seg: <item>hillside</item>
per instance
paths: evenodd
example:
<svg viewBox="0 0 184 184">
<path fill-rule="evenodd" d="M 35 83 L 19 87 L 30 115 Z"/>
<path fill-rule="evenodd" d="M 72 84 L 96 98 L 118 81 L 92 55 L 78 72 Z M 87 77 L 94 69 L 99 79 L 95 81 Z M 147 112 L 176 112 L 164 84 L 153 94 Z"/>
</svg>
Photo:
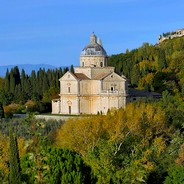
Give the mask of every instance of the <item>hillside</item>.
<svg viewBox="0 0 184 184">
<path fill-rule="evenodd" d="M 118 73 L 123 74 L 129 78 L 130 86 L 140 89 L 162 92 L 162 98 L 157 101 L 149 99 L 147 102 L 139 101 L 127 104 L 125 109 L 113 109 L 109 110 L 106 116 L 99 114 L 95 116 L 80 116 L 80 118 L 72 117 L 68 119 L 66 123 L 53 121 L 37 120 L 32 116 L 32 112 L 46 113 L 51 111 L 51 100 L 58 98 L 59 84 L 59 78 L 69 70 L 73 71 L 73 66 L 69 68 L 50 70 L 39 69 L 37 73 L 33 70 L 30 76 L 16 66 L 11 71 L 7 72 L 5 78 L 0 78 L 0 172 L 0 183 L 14 183 L 16 176 L 11 180 L 14 182 L 8 182 L 14 165 L 20 170 L 16 175 L 22 183 L 74 183 L 95 184 L 99 183 L 106 184 L 129 183 L 144 184 L 158 184 L 183 183 L 184 179 L 184 102 L 183 98 L 184 94 L 184 38 L 175 38 L 172 40 L 167 40 L 158 45 L 153 46 L 145 42 L 140 48 L 120 54 L 109 57 L 109 65 L 115 66 Z M 28 115 L 26 119 L 13 118 L 13 113 L 25 113 Z M 16 137 L 12 130 L 11 126 L 16 132 Z"/>
<path fill-rule="evenodd" d="M 118 73 L 123 74 L 130 80 L 130 86 L 140 89 L 145 89 L 151 91 L 162 92 L 166 90 L 173 94 L 184 94 L 184 37 L 179 38 L 175 38 L 171 40 L 164 40 L 161 44 L 157 45 L 150 45 L 149 43 L 145 43 L 139 48 L 119 54 L 109 57 L 109 65 L 115 66 Z"/>
</svg>

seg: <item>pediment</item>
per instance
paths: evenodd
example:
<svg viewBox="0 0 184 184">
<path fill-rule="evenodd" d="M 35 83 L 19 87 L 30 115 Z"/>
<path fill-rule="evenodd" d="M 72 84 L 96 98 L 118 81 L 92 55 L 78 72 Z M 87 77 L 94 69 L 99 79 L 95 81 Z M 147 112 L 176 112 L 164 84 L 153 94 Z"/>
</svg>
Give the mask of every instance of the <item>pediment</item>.
<svg viewBox="0 0 184 184">
<path fill-rule="evenodd" d="M 77 77 L 71 72 L 69 71 L 67 72 L 58 80 L 63 81 L 77 81 L 78 80 Z"/>
<path fill-rule="evenodd" d="M 107 75 L 107 76 L 102 79 L 105 81 L 126 81 L 126 77 L 122 75 L 123 76 L 121 76 L 114 72 L 111 73 Z"/>
</svg>

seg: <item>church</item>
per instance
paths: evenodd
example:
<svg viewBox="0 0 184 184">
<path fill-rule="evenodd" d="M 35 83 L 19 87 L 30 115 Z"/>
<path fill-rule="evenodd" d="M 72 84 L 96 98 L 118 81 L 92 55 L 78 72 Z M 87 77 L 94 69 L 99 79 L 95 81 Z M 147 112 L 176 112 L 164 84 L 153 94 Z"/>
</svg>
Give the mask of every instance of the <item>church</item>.
<svg viewBox="0 0 184 184">
<path fill-rule="evenodd" d="M 85 46 L 80 55 L 80 67 L 74 67 L 74 73 L 68 71 L 59 79 L 60 83 L 60 88 L 59 99 L 52 99 L 52 114 L 71 114 L 75 115 L 84 114 L 95 114 L 99 113 L 106 114 L 108 110 L 113 108 L 117 109 L 121 108 L 125 108 L 127 102 L 128 90 L 128 86 L 126 77 L 122 75 L 121 76 L 114 72 L 115 67 L 108 66 L 107 61 L 107 54 L 104 48 L 103 48 L 101 40 L 93 33 L 90 37 L 90 43 L 86 46 Z"/>
</svg>

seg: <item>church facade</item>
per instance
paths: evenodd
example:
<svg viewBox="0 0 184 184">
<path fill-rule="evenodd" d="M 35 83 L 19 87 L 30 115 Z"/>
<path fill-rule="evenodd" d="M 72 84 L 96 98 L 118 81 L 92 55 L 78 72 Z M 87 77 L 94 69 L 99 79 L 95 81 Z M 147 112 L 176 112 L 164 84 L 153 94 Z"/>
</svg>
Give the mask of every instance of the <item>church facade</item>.
<svg viewBox="0 0 184 184">
<path fill-rule="evenodd" d="M 109 109 L 115 108 L 117 109 L 125 107 L 127 102 L 128 90 L 127 80 L 125 76 L 121 76 L 114 72 L 115 68 L 107 65 L 107 53 L 103 47 L 100 39 L 97 40 L 97 36 L 93 33 L 90 38 L 90 42 L 82 51 L 80 57 L 80 66 L 74 68 L 74 73 L 69 71 L 66 73 L 59 79 L 60 83 L 60 88 L 59 99 L 52 99 L 52 114 L 73 114 L 77 115 L 82 114 L 95 114 L 99 113 L 106 114 Z"/>
</svg>

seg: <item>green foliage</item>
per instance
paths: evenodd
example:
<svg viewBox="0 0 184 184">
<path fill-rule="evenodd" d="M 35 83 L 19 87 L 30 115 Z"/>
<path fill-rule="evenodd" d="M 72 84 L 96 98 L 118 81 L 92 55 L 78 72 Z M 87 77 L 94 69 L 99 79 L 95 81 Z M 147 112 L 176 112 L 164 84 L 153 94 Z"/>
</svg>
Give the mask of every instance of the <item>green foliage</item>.
<svg viewBox="0 0 184 184">
<path fill-rule="evenodd" d="M 40 122 L 40 120 L 35 120 L 35 119 L 30 121 L 24 119 L 18 118 L 17 118 L 7 119 L 7 118 L 0 121 L 0 132 L 8 136 L 9 134 L 9 127 L 11 124 L 13 128 L 14 127 L 15 132 L 18 137 L 23 137 L 26 139 L 30 139 L 31 137 L 30 133 L 31 129 L 31 124 L 33 120 L 35 123 Z M 36 126 L 36 130 L 40 132 L 42 136 L 49 136 L 51 140 L 54 140 L 55 136 L 54 134 L 57 129 L 63 124 L 63 121 L 56 121 L 52 120 L 44 121 L 46 120 L 41 120 L 41 121 L 44 125 L 43 128 L 38 126 L 37 128 Z"/>
<path fill-rule="evenodd" d="M 94 174 L 97 178 L 97 183 L 134 183 L 139 184 L 151 182 L 151 173 L 154 173 L 155 179 L 153 180 L 162 182 L 167 172 L 167 166 L 170 160 L 165 157 L 171 158 L 167 154 L 167 141 L 171 136 L 172 128 L 168 128 L 166 121 L 165 113 L 163 109 L 155 103 L 143 103 L 139 102 L 134 104 L 129 103 L 126 107 L 126 109 L 121 109 L 117 111 L 113 110 L 108 112 L 107 116 L 100 115 L 95 117 L 89 117 L 85 119 L 71 120 L 64 124 L 57 133 L 56 142 L 57 145 L 63 148 L 69 148 L 78 152 L 83 156 L 86 163 L 91 167 Z M 176 158 L 175 154 L 174 158 Z"/>
<path fill-rule="evenodd" d="M 70 72 L 74 73 L 74 67 L 75 66 L 71 65 L 70 70 Z"/>
<path fill-rule="evenodd" d="M 35 121 L 31 116 L 27 118 L 27 123 L 31 125 L 29 130 L 30 138 L 27 142 L 26 146 L 27 148 L 27 153 L 24 157 L 22 161 L 23 175 L 25 179 L 25 182 L 30 183 L 74 183 L 78 184 L 83 183 L 90 183 L 91 179 L 91 169 L 85 165 L 81 157 L 77 154 L 68 150 L 63 150 L 55 148 L 49 146 L 51 141 L 49 141 L 47 136 L 44 136 L 42 129 L 43 130 L 46 124 L 41 121 Z"/>
<path fill-rule="evenodd" d="M 13 134 L 13 130 L 11 126 L 9 135 L 10 139 L 10 150 L 9 148 L 10 152 L 10 177 L 9 179 L 10 183 L 19 184 L 21 183 L 21 171 L 20 164 L 19 153 L 18 148 L 17 139 L 14 133 Z"/>
<path fill-rule="evenodd" d="M 164 184 L 184 184 L 184 167 L 179 166 L 176 165 L 172 166 L 170 169 L 169 167 L 168 176 L 166 178 L 164 182 Z"/>
<path fill-rule="evenodd" d="M 54 184 L 61 183 L 84 184 L 93 183 L 93 179 L 91 176 L 91 171 L 90 167 L 86 166 L 84 162 L 80 156 L 76 153 L 68 150 L 64 150 L 56 148 L 49 147 L 45 147 L 40 150 L 40 157 L 42 157 L 41 161 L 40 162 L 40 170 L 42 177 L 42 182 L 45 183 L 50 183 Z M 23 173 L 25 173 L 26 181 L 28 183 L 35 183 L 36 179 L 36 170 L 34 170 L 36 167 L 35 158 L 33 154 L 29 153 L 27 154 L 26 154 L 22 160 Z"/>
<path fill-rule="evenodd" d="M 7 178 L 2 170 L 0 170 L 0 183 L 4 184 L 8 184 L 8 178 Z"/>
<path fill-rule="evenodd" d="M 33 70 L 30 76 L 27 75 L 23 69 L 20 74 L 18 67 L 17 66 L 13 68 L 12 67 L 11 71 L 7 70 L 6 75 L 4 80 L 0 81 L 0 100 L 3 104 L 4 105 L 8 105 L 12 103 L 23 104 L 24 104 L 29 100 L 36 102 L 40 101 L 40 102 L 37 106 L 37 111 L 42 112 L 50 112 L 51 108 L 51 100 L 54 98 L 58 98 L 59 88 L 59 78 L 64 74 L 62 68 L 57 69 L 55 70 L 51 70 L 45 71 L 44 69 L 40 69 L 37 73 Z M 64 71 L 69 71 L 67 67 Z"/>
<path fill-rule="evenodd" d="M 182 166 L 184 159 L 183 155 L 184 151 L 183 126 L 183 118 L 176 119 L 181 123 L 179 130 L 173 123 L 177 120 L 171 117 L 174 115 L 174 110 L 180 110 L 183 108 L 181 98 L 171 95 L 164 91 L 163 98 L 160 102 L 148 102 L 146 103 L 140 102 L 127 105 L 126 109 L 112 110 L 108 112 L 107 116 L 101 115 L 77 119 L 71 119 L 60 127 L 56 122 L 45 122 L 42 120 L 36 120 L 31 116 L 24 121 L 17 119 L 12 119 L 11 123 L 14 128 L 19 136 L 25 136 L 26 140 L 24 148 L 26 148 L 25 153 L 21 160 L 22 175 L 23 181 L 29 184 L 36 183 L 97 183 L 104 184 L 109 183 L 113 184 L 120 183 L 140 184 L 144 183 L 151 184 L 159 184 L 173 180 L 177 177 L 182 178 Z M 5 133 L 6 128 L 10 123 L 7 119 L 3 119 L 0 124 L 1 130 Z M 0 181 L 6 181 L 7 179 L 1 171 Z M 176 163 L 180 170 L 173 168 L 173 163 Z M 57 143 L 58 149 L 51 145 Z M 56 133 L 55 129 L 59 129 Z"/>
<path fill-rule="evenodd" d="M 109 183 L 113 184 L 118 183 L 143 184 L 141 183 L 156 184 L 183 183 L 184 141 L 183 135 L 184 105 L 184 37 L 174 39 L 165 41 L 159 45 L 150 45 L 146 42 L 139 48 L 116 55 L 112 55 L 109 59 L 109 65 L 115 66 L 117 73 L 125 75 L 130 80 L 130 84 L 134 87 L 162 93 L 163 97 L 159 102 L 136 103 L 127 105 L 126 109 L 108 111 L 107 116 L 98 115 L 91 118 L 72 119 L 63 125 L 62 122 L 49 121 L 51 122 L 38 121 L 29 117 L 25 122 L 18 119 L 9 120 L 5 119 L 0 120 L 0 129 L 3 133 L 8 135 L 9 129 L 9 124 L 12 124 L 18 136 L 26 137 L 26 153 L 21 160 L 24 182 L 28 183 L 105 183 Z M 0 79 L 0 102 L 4 105 L 12 104 L 9 106 L 4 106 L 5 114 L 11 116 L 13 112 L 34 111 L 45 112 L 50 111 L 50 103 L 51 99 L 58 98 L 59 86 L 59 78 L 70 68 L 51 70 L 46 71 L 41 69 L 36 73 L 34 70 L 29 77 L 23 69 L 20 74 L 17 67 L 9 71 L 7 70 L 5 79 Z M 6 160 L 3 156 L 4 162 L 0 170 L 0 182 L 8 181 L 2 169 Z M 0 151 L 2 156 L 7 145 L 2 144 Z M 16 147 L 11 144 L 13 149 L 16 153 Z M 57 144 L 58 148 L 53 147 L 53 143 Z M 69 70 L 73 73 L 73 65 Z M 23 104 L 18 106 L 12 102 Z M 0 105 L 0 114 L 2 114 L 1 107 Z"/>
<path fill-rule="evenodd" d="M 140 47 L 128 52 L 110 56 L 108 62 L 110 66 L 115 66 L 117 73 L 123 74 L 130 80 L 130 84 L 134 87 L 139 87 L 139 84 L 141 84 L 141 89 L 144 89 L 152 91 L 162 92 L 167 89 L 169 91 L 173 94 L 178 94 L 182 92 L 184 80 L 184 43 L 184 37 L 180 37 L 172 40 L 167 40 L 161 44 L 153 46 L 148 44 L 149 43 L 145 43 Z M 143 82 L 146 78 L 148 81 L 148 76 L 151 72 L 153 75 L 153 81 L 150 80 L 148 86 L 148 82 Z"/>
<path fill-rule="evenodd" d="M 167 122 L 170 126 L 171 124 L 176 128 L 182 128 L 182 126 L 184 118 L 184 103 L 182 99 L 181 99 L 179 95 L 174 96 L 172 95 L 167 91 L 166 91 L 162 94 L 163 96 L 160 102 L 159 103 L 162 108 L 165 109 L 166 116 L 167 120 Z"/>
<path fill-rule="evenodd" d="M 4 109 L 2 105 L 2 103 L 0 103 L 0 119 L 4 118 Z"/>
</svg>

